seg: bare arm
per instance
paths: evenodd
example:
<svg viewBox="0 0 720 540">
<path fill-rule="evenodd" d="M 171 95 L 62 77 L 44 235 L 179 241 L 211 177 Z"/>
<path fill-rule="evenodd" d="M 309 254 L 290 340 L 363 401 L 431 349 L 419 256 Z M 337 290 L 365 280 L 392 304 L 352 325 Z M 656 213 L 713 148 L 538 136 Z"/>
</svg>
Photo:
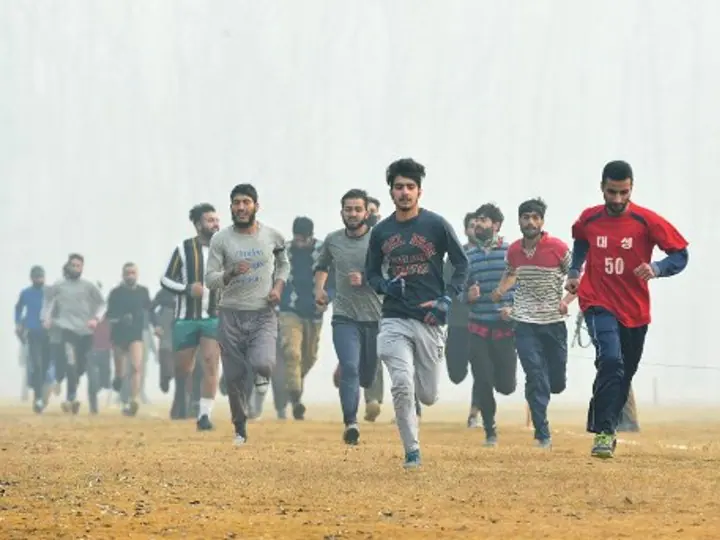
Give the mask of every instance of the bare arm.
<svg viewBox="0 0 720 540">
<path fill-rule="evenodd" d="M 515 286 L 517 279 L 517 274 L 516 269 L 508 265 L 504 274 L 495 292 L 500 297 L 506 294 L 508 290 Z"/>
</svg>

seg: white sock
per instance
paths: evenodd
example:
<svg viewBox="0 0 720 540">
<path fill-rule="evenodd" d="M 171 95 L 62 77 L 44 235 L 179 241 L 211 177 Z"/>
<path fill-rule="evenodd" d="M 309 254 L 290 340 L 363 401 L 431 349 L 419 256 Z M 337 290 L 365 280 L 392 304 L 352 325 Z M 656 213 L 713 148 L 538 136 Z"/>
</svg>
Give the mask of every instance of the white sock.
<svg viewBox="0 0 720 540">
<path fill-rule="evenodd" d="M 201 398 L 199 404 L 199 414 L 198 418 L 203 417 L 201 416 L 207 415 L 209 419 L 211 416 L 212 410 L 214 403 L 214 398 Z"/>
</svg>

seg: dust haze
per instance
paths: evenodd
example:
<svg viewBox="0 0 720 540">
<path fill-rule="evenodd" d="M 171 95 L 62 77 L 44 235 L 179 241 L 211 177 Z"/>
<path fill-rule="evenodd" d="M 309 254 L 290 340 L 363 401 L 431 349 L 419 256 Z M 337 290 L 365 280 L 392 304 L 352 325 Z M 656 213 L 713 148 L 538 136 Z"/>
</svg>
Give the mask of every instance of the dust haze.
<svg viewBox="0 0 720 540">
<path fill-rule="evenodd" d="M 383 215 L 391 211 L 383 170 L 395 158 L 411 156 L 428 167 L 423 205 L 445 215 L 461 234 L 463 214 L 489 200 L 499 203 L 506 215 L 505 236 L 517 239 L 516 207 L 525 198 L 540 195 L 550 204 L 545 229 L 569 241 L 570 224 L 584 207 L 600 202 L 600 170 L 608 159 L 627 159 L 636 172 L 635 200 L 670 218 L 690 241 L 690 265 L 682 276 L 652 283 L 654 317 L 642 366 L 634 382 L 639 401 L 652 401 L 655 383 L 661 403 L 720 401 L 720 375 L 711 310 L 720 301 L 715 272 L 720 261 L 712 246 L 711 223 L 720 202 L 716 173 L 720 168 L 720 34 L 720 2 L 531 0 L 514 2 L 393 0 L 276 2 L 168 0 L 46 2 L 0 0 L 0 214 L 6 242 L 0 296 L 7 317 L 0 338 L 0 398 L 18 398 L 21 378 L 10 312 L 33 264 L 43 264 L 51 282 L 60 277 L 60 267 L 71 250 L 86 255 L 86 277 L 103 282 L 106 291 L 118 282 L 123 262 L 138 262 L 141 281 L 154 292 L 174 245 L 194 232 L 186 214 L 192 205 L 206 201 L 218 206 L 225 224 L 229 224 L 229 190 L 238 182 L 254 182 L 260 193 L 261 219 L 289 234 L 294 216 L 309 215 L 320 237 L 340 226 L 339 198 L 348 188 L 361 187 L 381 199 Z M 307 401 L 336 401 L 331 375 L 336 363 L 327 318 L 319 361 L 306 384 Z M 592 349 L 571 349 L 568 390 L 555 401 L 582 403 L 589 397 L 593 371 Z M 440 401 L 467 401 L 470 389 L 469 377 L 458 391 L 443 375 Z M 147 383 L 151 397 L 160 398 L 155 362 Z M 522 401 L 520 390 L 504 401 Z"/>
</svg>

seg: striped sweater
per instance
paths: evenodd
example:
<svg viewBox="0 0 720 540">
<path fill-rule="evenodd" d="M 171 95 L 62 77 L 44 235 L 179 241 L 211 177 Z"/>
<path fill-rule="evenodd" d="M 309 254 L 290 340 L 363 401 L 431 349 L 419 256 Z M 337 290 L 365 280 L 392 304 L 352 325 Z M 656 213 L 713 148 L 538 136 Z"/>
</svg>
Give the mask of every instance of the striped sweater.
<svg viewBox="0 0 720 540">
<path fill-rule="evenodd" d="M 503 307 L 511 305 L 513 300 L 514 288 L 510 289 L 503 297 L 499 303 L 494 303 L 491 298 L 491 294 L 498 286 L 506 269 L 506 256 L 510 245 L 501 238 L 497 238 L 489 248 L 474 246 L 467 251 L 467 255 L 469 262 L 469 268 L 467 285 L 463 294 L 467 303 L 467 290 L 477 283 L 481 294 L 475 303 L 470 304 L 469 322 L 490 327 L 503 326 L 508 324 L 500 318 L 500 311 Z"/>
<path fill-rule="evenodd" d="M 536 324 L 549 324 L 564 321 L 564 317 L 559 310 L 560 303 L 564 295 L 564 281 L 570 267 L 571 255 L 569 248 L 563 241 L 544 232 L 533 249 L 527 251 L 523 246 L 522 239 L 515 242 L 509 247 L 507 257 L 507 273 L 517 276 L 516 289 L 513 306 L 512 317 L 515 321 Z"/>
<path fill-rule="evenodd" d="M 208 256 L 208 246 L 202 244 L 198 236 L 183 241 L 175 248 L 160 282 L 162 288 L 174 294 L 176 299 L 175 317 L 179 319 L 192 320 L 217 317 L 217 308 L 219 297 L 219 291 L 204 288 L 203 296 L 198 298 L 191 296 L 191 290 L 192 284 L 198 282 L 204 285 L 205 267 Z"/>
</svg>

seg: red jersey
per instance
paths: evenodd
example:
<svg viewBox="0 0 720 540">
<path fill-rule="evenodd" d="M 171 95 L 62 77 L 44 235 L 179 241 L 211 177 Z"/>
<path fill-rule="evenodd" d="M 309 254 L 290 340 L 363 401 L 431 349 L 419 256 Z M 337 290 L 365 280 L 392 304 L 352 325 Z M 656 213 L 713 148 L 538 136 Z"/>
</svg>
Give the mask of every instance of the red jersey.
<svg viewBox="0 0 720 540">
<path fill-rule="evenodd" d="M 603 204 L 584 210 L 572 227 L 573 239 L 589 242 L 589 247 L 584 274 L 581 280 L 578 295 L 580 308 L 583 312 L 590 307 L 601 307 L 612 313 L 624 327 L 633 328 L 649 324 L 651 320 L 648 283 L 634 274 L 634 270 L 643 263 L 650 263 L 653 251 L 656 246 L 666 252 L 680 251 L 688 246 L 688 242 L 669 222 L 651 210 L 630 203 L 622 216 L 610 216 Z"/>
</svg>

